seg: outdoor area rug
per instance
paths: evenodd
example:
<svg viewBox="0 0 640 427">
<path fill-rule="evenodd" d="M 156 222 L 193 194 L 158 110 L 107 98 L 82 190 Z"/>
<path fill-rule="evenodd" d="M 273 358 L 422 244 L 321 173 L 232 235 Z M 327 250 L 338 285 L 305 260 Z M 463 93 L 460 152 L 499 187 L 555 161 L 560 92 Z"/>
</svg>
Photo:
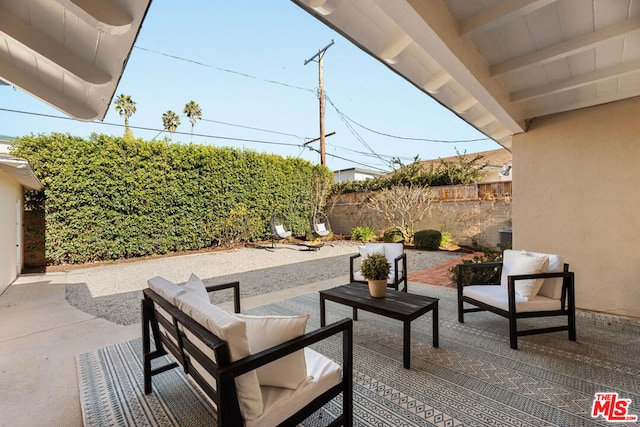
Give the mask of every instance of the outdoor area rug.
<svg viewBox="0 0 640 427">
<path fill-rule="evenodd" d="M 573 426 L 610 425 L 602 415 L 591 417 L 595 393 L 617 393 L 618 399 L 630 399 L 628 415 L 640 415 L 640 322 L 579 312 L 577 322 L 578 342 L 568 341 L 566 332 L 520 337 L 518 351 L 509 348 L 507 320 L 490 313 L 471 313 L 466 315 L 464 325 L 457 322 L 456 291 L 451 289 L 410 284 L 410 292 L 440 298 L 440 348 L 431 347 L 431 313 L 412 322 L 411 370 L 402 368 L 402 322 L 361 311 L 354 327 L 354 426 Z M 86 426 L 126 425 L 181 426 L 214 425 L 215 415 L 210 402 L 178 368 L 153 377 L 153 394 L 144 396 L 141 357 L 141 340 L 137 339 L 77 356 L 83 415 Z M 307 330 L 319 328 L 319 298 L 317 294 L 309 294 L 250 310 L 246 313 L 287 315 L 311 313 Z M 305 426 L 324 426 L 341 408 L 336 400 L 305 421 Z M 313 348 L 336 360 L 341 360 L 341 338 L 331 338 Z M 329 323 L 351 315 L 351 308 L 327 301 L 327 319 Z M 553 319 L 537 319 L 527 322 L 532 325 L 551 324 Z"/>
</svg>

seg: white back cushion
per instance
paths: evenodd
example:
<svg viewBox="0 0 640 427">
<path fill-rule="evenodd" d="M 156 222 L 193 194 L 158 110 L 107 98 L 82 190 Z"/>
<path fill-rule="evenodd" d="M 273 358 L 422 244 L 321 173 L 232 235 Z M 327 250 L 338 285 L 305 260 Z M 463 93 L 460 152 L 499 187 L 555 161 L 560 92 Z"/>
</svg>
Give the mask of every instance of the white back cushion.
<svg viewBox="0 0 640 427">
<path fill-rule="evenodd" d="M 251 353 L 254 354 L 304 334 L 309 315 L 295 316 L 253 316 L 236 314 L 237 317 L 245 321 L 247 328 L 247 336 Z M 271 386 L 295 389 L 307 379 L 307 372 L 304 351 L 300 350 L 261 367 L 256 370 L 260 386 Z"/>
<path fill-rule="evenodd" d="M 325 232 L 326 230 L 325 224 L 323 223 L 319 223 L 314 225 L 316 233 L 317 232 Z"/>
<path fill-rule="evenodd" d="M 515 260 L 509 273 L 510 276 L 544 273 L 548 271 L 548 256 L 531 256 L 526 253 L 521 253 Z M 526 300 L 533 298 L 537 295 L 539 290 L 543 283 L 544 279 L 527 279 L 523 280 L 515 280 L 515 291 Z"/>
<path fill-rule="evenodd" d="M 394 269 L 394 260 L 398 257 L 402 255 L 404 250 L 404 246 L 403 243 L 385 243 L 384 248 L 385 256 L 390 264 Z"/>
<path fill-rule="evenodd" d="M 562 291 L 562 278 L 550 278 L 548 279 L 544 279 L 543 283 L 538 292 L 539 295 L 554 299 L 560 299 Z M 523 250 L 505 250 L 503 253 L 503 265 L 501 279 L 501 285 L 506 287 L 507 277 L 515 259 Z M 532 256 L 548 256 L 549 261 L 548 270 L 550 272 L 559 272 L 563 271 L 564 261 L 563 257 L 558 255 L 535 252 L 529 252 L 523 251 Z"/>
<path fill-rule="evenodd" d="M 285 230 L 283 225 L 276 225 L 275 227 L 276 233 L 280 236 L 284 235 L 285 234 Z"/>
<path fill-rule="evenodd" d="M 176 297 L 184 293 L 185 289 L 164 278 L 160 276 L 155 276 L 147 281 L 148 287 L 170 303 L 175 305 L 176 301 Z"/>
<path fill-rule="evenodd" d="M 176 297 L 176 304 L 179 309 L 227 343 L 229 349 L 231 361 L 235 361 L 251 355 L 247 337 L 246 326 L 244 321 L 212 304 L 207 302 L 192 292 L 186 292 Z M 236 388 L 241 412 L 244 420 L 251 420 L 261 415 L 263 411 L 263 402 L 257 375 L 255 370 L 236 378 Z"/>
</svg>

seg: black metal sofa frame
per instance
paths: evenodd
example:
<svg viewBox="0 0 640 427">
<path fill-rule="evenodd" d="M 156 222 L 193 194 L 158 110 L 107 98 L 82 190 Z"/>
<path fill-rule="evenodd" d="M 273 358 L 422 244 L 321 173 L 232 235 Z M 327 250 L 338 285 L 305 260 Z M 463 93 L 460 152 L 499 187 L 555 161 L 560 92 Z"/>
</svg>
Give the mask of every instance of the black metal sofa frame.
<svg viewBox="0 0 640 427">
<path fill-rule="evenodd" d="M 458 312 L 458 323 L 464 323 L 464 313 L 484 311 L 492 312 L 508 319 L 509 323 L 509 334 L 510 346 L 513 350 L 518 348 L 517 338 L 521 336 L 562 331 L 568 331 L 568 339 L 576 342 L 575 306 L 575 292 L 574 273 L 569 271 L 569 265 L 565 263 L 562 272 L 558 272 L 508 276 L 507 286 L 508 310 L 504 310 L 463 295 L 464 279 L 464 270 L 477 269 L 495 269 L 499 278 L 502 267 L 502 262 L 480 263 L 459 264 L 457 274 Z M 562 278 L 561 309 L 557 310 L 516 312 L 515 285 L 516 280 L 536 279 L 538 278 Z M 559 326 L 518 330 L 518 320 L 525 318 L 548 317 L 551 316 L 567 316 L 567 324 Z M 474 283 L 470 285 L 500 286 L 500 283 Z M 476 307 L 464 309 L 465 302 Z"/>
<path fill-rule="evenodd" d="M 353 420 L 353 357 L 353 320 L 344 319 L 237 361 L 231 362 L 227 343 L 199 324 L 151 289 L 147 288 L 143 290 L 142 311 L 142 322 L 144 381 L 145 394 L 151 393 L 153 376 L 182 365 L 185 373 L 192 377 L 217 407 L 217 425 L 225 427 L 241 426 L 244 422 L 240 412 L 234 378 L 332 336 L 342 334 L 343 343 L 342 376 L 341 382 L 315 398 L 310 404 L 284 421 L 281 426 L 297 425 L 342 392 L 342 412 L 330 425 L 352 426 Z M 234 292 L 234 312 L 240 313 L 239 282 L 205 287 L 208 292 L 232 288 Z M 203 353 L 184 331 L 187 330 L 210 348 L 215 356 L 215 361 Z M 193 367 L 194 361 L 201 365 L 215 380 L 218 387 L 212 387 Z M 175 362 L 153 368 L 152 361 L 169 353 L 180 363 Z M 157 312 L 159 306 L 172 318 L 170 322 Z M 173 338 L 161 334 L 159 325 Z M 156 350 L 151 349 L 153 343 Z"/>
</svg>

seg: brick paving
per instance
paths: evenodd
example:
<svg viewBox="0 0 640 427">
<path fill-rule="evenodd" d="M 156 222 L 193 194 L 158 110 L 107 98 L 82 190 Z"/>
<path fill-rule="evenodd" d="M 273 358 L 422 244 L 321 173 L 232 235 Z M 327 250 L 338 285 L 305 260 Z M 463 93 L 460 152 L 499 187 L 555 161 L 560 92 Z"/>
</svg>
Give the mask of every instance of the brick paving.
<svg viewBox="0 0 640 427">
<path fill-rule="evenodd" d="M 462 260 L 471 259 L 476 255 L 483 254 L 480 252 L 469 254 L 463 256 L 446 262 L 433 267 L 416 272 L 408 274 L 408 282 L 419 283 L 456 288 L 456 284 L 451 281 L 451 274 L 449 270 L 454 266 L 462 263 Z"/>
</svg>

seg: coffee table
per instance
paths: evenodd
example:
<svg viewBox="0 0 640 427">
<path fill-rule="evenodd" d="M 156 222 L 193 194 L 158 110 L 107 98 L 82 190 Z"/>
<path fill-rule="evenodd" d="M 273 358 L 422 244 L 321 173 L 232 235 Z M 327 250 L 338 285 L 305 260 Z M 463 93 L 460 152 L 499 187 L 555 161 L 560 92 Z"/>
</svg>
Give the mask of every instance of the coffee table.
<svg viewBox="0 0 640 427">
<path fill-rule="evenodd" d="M 320 321 L 321 327 L 326 324 L 325 312 L 326 300 L 353 307 L 353 320 L 357 321 L 357 310 L 359 309 L 402 321 L 404 326 L 403 337 L 403 364 L 406 369 L 410 369 L 410 349 L 411 321 L 430 311 L 432 312 L 433 339 L 432 345 L 436 349 L 439 344 L 438 311 L 438 299 L 409 293 L 387 289 L 385 298 L 371 298 L 367 285 L 360 283 L 352 283 L 320 291 Z"/>
</svg>

